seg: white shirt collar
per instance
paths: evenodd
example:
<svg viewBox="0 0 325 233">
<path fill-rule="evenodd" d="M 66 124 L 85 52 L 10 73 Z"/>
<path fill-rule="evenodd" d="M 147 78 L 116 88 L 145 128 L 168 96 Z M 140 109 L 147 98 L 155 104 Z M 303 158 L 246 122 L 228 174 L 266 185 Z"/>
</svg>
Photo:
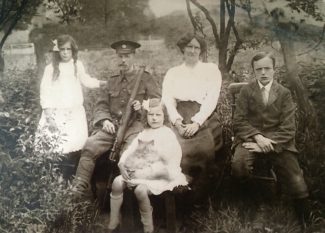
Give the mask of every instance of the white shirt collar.
<svg viewBox="0 0 325 233">
<path fill-rule="evenodd" d="M 261 90 L 263 87 L 264 87 L 267 92 L 269 92 L 273 82 L 273 80 L 272 80 L 266 85 L 265 86 L 261 84 L 259 80 L 258 79 L 258 84 Z"/>
</svg>

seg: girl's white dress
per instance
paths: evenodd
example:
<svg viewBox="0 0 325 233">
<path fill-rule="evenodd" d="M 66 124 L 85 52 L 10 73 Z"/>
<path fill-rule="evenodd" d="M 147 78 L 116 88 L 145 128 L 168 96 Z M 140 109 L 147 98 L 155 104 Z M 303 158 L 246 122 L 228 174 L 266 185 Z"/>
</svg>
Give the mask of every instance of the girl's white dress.
<svg viewBox="0 0 325 233">
<path fill-rule="evenodd" d="M 149 180 L 145 179 L 133 179 L 129 182 L 136 185 L 141 184 L 146 184 L 151 193 L 155 195 L 158 195 L 165 191 L 170 190 L 179 185 L 187 185 L 186 176 L 182 173 L 180 165 L 182 156 L 182 151 L 179 143 L 174 133 L 171 129 L 166 126 L 161 127 L 156 129 L 149 128 L 144 130 L 140 133 L 137 136 L 132 142 L 128 148 L 124 151 L 120 159 L 119 164 L 124 163 L 127 157 L 132 155 L 138 146 L 138 139 L 145 141 L 149 141 L 154 140 L 154 146 L 158 153 L 161 157 L 165 164 L 169 174 L 170 180 L 162 179 Z"/>
<path fill-rule="evenodd" d="M 82 149 L 88 136 L 88 129 L 85 110 L 83 104 L 84 100 L 82 90 L 82 85 L 89 88 L 98 88 L 100 85 L 100 81 L 89 76 L 85 71 L 83 64 L 79 61 L 77 61 L 77 78 L 75 74 L 74 63 L 72 59 L 68 62 L 59 64 L 60 73 L 58 79 L 54 81 L 52 80 L 53 70 L 53 64 L 46 65 L 40 88 L 40 102 L 43 110 L 36 135 L 36 144 L 51 143 L 54 148 L 54 151 L 62 153 L 68 153 Z M 51 117 L 55 122 L 58 130 L 54 132 L 49 131 L 49 126 L 48 117 Z M 49 109 L 50 116 L 46 116 L 44 109 Z"/>
</svg>

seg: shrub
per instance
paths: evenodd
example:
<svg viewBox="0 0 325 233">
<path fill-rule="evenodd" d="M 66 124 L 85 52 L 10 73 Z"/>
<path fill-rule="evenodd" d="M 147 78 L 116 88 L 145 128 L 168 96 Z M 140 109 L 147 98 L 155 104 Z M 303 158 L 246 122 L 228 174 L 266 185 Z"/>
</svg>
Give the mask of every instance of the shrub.
<svg viewBox="0 0 325 233">
<path fill-rule="evenodd" d="M 88 232 L 88 228 L 92 222 L 96 212 L 92 205 L 88 202 L 73 202 L 68 192 L 70 184 L 63 179 L 58 167 L 62 155 L 58 153 L 54 153 L 53 147 L 56 138 L 48 138 L 44 137 L 39 143 L 38 148 L 43 148 L 37 151 L 34 150 L 34 136 L 40 112 L 39 105 L 38 83 L 34 71 L 30 70 L 23 72 L 13 70 L 8 72 L 1 81 L 3 84 L 3 94 L 6 102 L 2 109 L 1 126 L 0 170 L 1 174 L 0 181 L 0 231 L 9 232 Z M 39 147 L 40 143 L 47 147 Z"/>
</svg>

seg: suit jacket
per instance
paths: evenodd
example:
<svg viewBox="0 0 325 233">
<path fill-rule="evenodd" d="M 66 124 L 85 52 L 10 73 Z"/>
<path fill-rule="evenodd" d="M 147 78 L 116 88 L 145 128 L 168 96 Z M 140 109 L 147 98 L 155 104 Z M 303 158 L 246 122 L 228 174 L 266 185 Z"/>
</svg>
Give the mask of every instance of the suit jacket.
<svg viewBox="0 0 325 233">
<path fill-rule="evenodd" d="M 94 126 L 101 126 L 101 121 L 107 119 L 117 125 L 119 124 L 121 119 L 125 112 L 127 104 L 134 87 L 136 80 L 136 71 L 131 71 L 133 72 L 128 73 L 127 72 L 123 78 L 120 74 L 113 75 L 108 81 L 107 86 L 100 91 L 99 98 L 97 102 L 95 107 L 94 118 L 93 122 Z M 154 98 L 161 98 L 160 89 L 157 83 L 149 73 L 145 71 L 143 74 L 135 100 L 139 100 L 141 104 L 143 99 Z M 131 118 L 131 123 L 134 122 L 136 116 L 135 117 L 135 113 Z"/>
<path fill-rule="evenodd" d="M 293 101 L 289 90 L 274 80 L 271 87 L 269 95 L 268 104 L 265 106 L 263 102 L 261 90 L 256 80 L 251 82 L 242 88 L 236 100 L 236 107 L 234 117 L 234 130 L 235 138 L 234 145 L 244 142 L 250 141 L 254 141 L 253 136 L 257 134 L 261 134 L 277 142 L 275 146 L 275 151 L 279 153 L 284 150 L 295 152 L 297 152 L 295 145 L 295 134 L 296 130 L 295 119 L 295 111 L 296 107 Z"/>
</svg>

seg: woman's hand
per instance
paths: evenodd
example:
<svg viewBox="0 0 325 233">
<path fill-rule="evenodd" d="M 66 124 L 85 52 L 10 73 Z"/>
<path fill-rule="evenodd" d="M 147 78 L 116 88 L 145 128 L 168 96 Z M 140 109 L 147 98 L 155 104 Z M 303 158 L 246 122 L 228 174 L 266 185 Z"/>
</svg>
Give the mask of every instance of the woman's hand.
<svg viewBox="0 0 325 233">
<path fill-rule="evenodd" d="M 114 124 L 110 121 L 108 120 L 104 120 L 102 124 L 103 125 L 102 128 L 103 130 L 111 134 L 114 134 L 115 132 L 115 128 Z"/>
<path fill-rule="evenodd" d="M 185 132 L 184 131 L 184 136 L 185 138 L 189 138 L 196 134 L 199 129 L 200 125 L 198 124 L 200 123 L 194 122 L 190 124 L 186 124 L 184 128 Z"/>
</svg>

